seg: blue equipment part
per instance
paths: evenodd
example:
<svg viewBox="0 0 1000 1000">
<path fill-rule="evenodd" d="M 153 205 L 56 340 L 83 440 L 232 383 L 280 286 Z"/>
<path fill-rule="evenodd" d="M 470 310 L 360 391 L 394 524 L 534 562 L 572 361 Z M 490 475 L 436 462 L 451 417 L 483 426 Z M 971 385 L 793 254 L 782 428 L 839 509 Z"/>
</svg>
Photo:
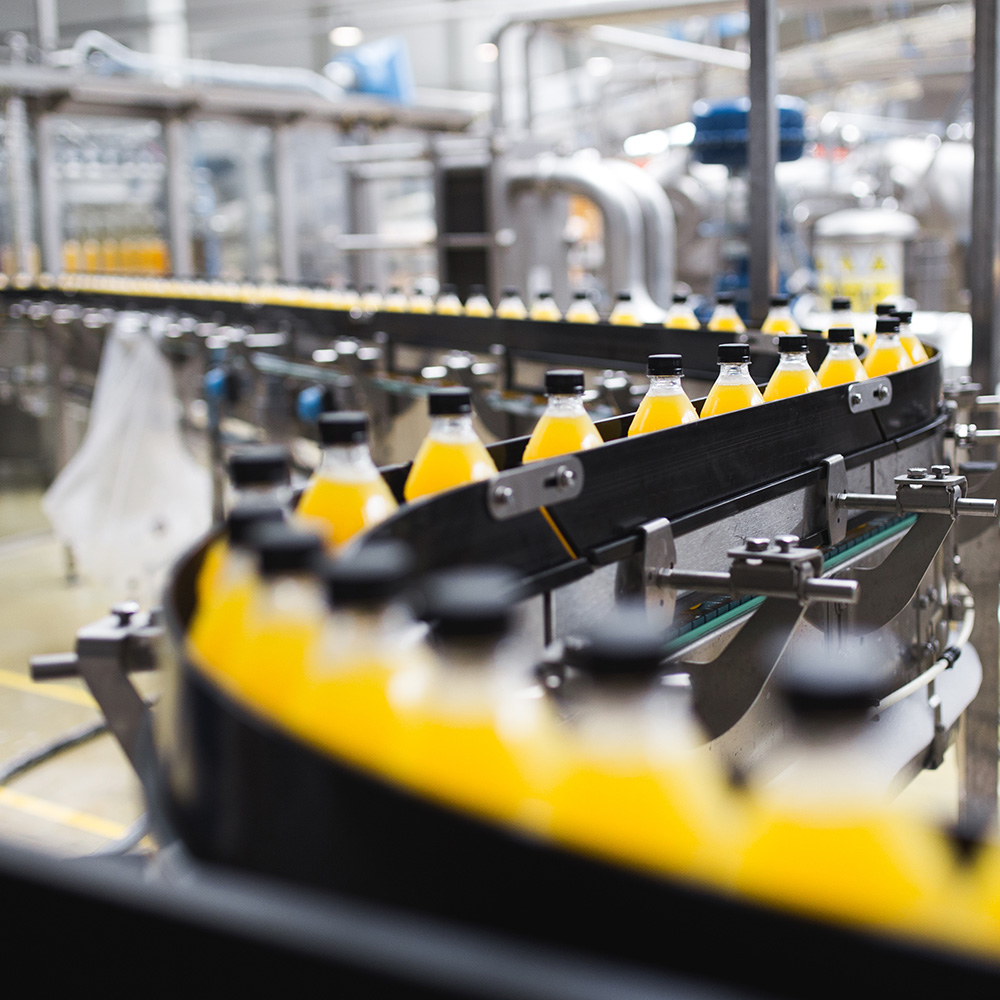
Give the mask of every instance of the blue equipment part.
<svg viewBox="0 0 1000 1000">
<path fill-rule="evenodd" d="M 701 163 L 723 165 L 732 170 L 746 168 L 748 160 L 748 149 L 750 100 L 746 96 L 733 100 L 713 102 L 699 101 L 694 108 L 695 136 L 691 144 L 696 159 Z M 777 101 L 779 121 L 779 161 L 794 161 L 803 155 L 806 138 L 805 124 L 806 104 L 800 99 L 787 96 L 778 96 Z"/>
<path fill-rule="evenodd" d="M 391 102 L 402 104 L 414 103 L 415 85 L 406 43 L 400 38 L 390 37 L 362 45 L 338 55 L 332 62 L 348 68 L 353 74 L 354 84 L 350 89 L 354 92 L 382 97 Z"/>
</svg>

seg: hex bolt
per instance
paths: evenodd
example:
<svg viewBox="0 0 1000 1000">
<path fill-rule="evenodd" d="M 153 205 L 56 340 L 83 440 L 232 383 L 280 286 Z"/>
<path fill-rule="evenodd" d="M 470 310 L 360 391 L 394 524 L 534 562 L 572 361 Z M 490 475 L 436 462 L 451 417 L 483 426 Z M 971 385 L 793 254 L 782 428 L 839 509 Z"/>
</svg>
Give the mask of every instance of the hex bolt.
<svg viewBox="0 0 1000 1000">
<path fill-rule="evenodd" d="M 745 547 L 748 552 L 764 552 L 770 547 L 770 540 L 765 538 L 747 538 L 746 540 Z"/>
<path fill-rule="evenodd" d="M 797 547 L 800 541 L 800 537 L 793 535 L 784 535 L 775 537 L 775 542 L 780 552 L 785 553 L 790 552 L 793 548 Z"/>
<path fill-rule="evenodd" d="M 133 616 L 139 612 L 140 606 L 136 601 L 127 601 L 113 605 L 111 609 L 111 614 L 117 617 L 119 626 L 123 627 L 129 624 Z"/>
<path fill-rule="evenodd" d="M 928 471 L 926 468 L 914 467 L 908 469 L 907 474 L 909 478 L 916 479 L 928 478 Z"/>
<path fill-rule="evenodd" d="M 930 470 L 934 477 L 934 478 L 941 479 L 951 474 L 951 467 L 948 465 L 932 465 Z"/>
<path fill-rule="evenodd" d="M 501 506 L 505 506 L 513 502 L 514 494 L 511 487 L 504 485 L 499 485 L 494 488 L 493 495 L 494 502 Z"/>
<path fill-rule="evenodd" d="M 875 395 L 877 399 L 884 400 L 888 398 L 891 392 L 891 390 L 889 386 L 885 384 L 880 384 L 875 390 Z"/>
<path fill-rule="evenodd" d="M 860 406 L 863 401 L 862 394 L 858 392 L 854 392 L 849 395 L 849 403 L 854 406 Z"/>
<path fill-rule="evenodd" d="M 571 488 L 575 481 L 576 477 L 574 471 L 570 468 L 565 466 L 561 466 L 556 470 L 555 477 L 555 485 L 557 490 L 565 490 Z"/>
</svg>

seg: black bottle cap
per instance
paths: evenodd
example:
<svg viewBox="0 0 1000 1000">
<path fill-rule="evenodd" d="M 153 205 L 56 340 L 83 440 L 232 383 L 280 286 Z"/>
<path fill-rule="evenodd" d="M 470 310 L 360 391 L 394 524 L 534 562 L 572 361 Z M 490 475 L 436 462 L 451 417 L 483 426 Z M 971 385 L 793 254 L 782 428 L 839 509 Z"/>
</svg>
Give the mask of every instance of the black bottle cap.
<svg viewBox="0 0 1000 1000">
<path fill-rule="evenodd" d="M 280 505 L 263 501 L 246 500 L 236 505 L 226 515 L 226 527 L 229 544 L 236 547 L 248 547 L 253 534 L 260 525 L 283 522 L 286 513 Z"/>
<path fill-rule="evenodd" d="M 347 282 L 345 285 L 345 290 L 351 292 L 357 292 L 357 287 L 354 282 Z"/>
<path fill-rule="evenodd" d="M 828 340 L 832 343 L 853 343 L 855 334 L 853 327 L 834 327 L 829 329 L 828 334 Z"/>
<path fill-rule="evenodd" d="M 900 328 L 900 323 L 898 319 L 894 317 L 879 318 L 876 322 L 876 334 L 889 334 L 898 333 Z"/>
<path fill-rule="evenodd" d="M 402 541 L 386 539 L 367 543 L 336 559 L 324 558 L 319 562 L 318 571 L 325 588 L 328 601 L 334 607 L 353 606 L 385 602 L 399 595 L 408 583 L 417 564 L 411 547 Z"/>
<path fill-rule="evenodd" d="M 895 310 L 895 315 L 899 320 L 901 325 L 904 324 L 908 324 L 911 322 L 913 313 L 909 310 Z"/>
<path fill-rule="evenodd" d="M 748 344 L 731 343 L 718 345 L 718 363 L 723 364 L 740 363 L 750 363 L 750 349 Z"/>
<path fill-rule="evenodd" d="M 469 286 L 470 296 L 486 296 L 486 287 L 482 284 L 473 284 Z"/>
<path fill-rule="evenodd" d="M 365 293 L 378 293 L 378 288 L 377 284 L 373 283 L 369 283 L 365 285 Z"/>
<path fill-rule="evenodd" d="M 319 537 L 309 532 L 296 529 L 286 524 L 269 523 L 254 529 L 253 542 L 258 554 L 260 571 L 264 576 L 313 571 L 323 548 Z"/>
<path fill-rule="evenodd" d="M 520 583 L 517 574 L 508 568 L 495 566 L 450 569 L 433 574 L 424 580 L 419 590 L 419 606 L 420 616 L 431 623 L 434 636 L 439 639 L 499 639 L 507 630 L 511 621 L 514 606 L 520 595 Z"/>
<path fill-rule="evenodd" d="M 673 304 L 683 304 L 687 302 L 688 296 L 682 293 L 674 293 L 672 297 Z"/>
<path fill-rule="evenodd" d="M 578 290 L 573 292 L 573 300 L 585 300 L 589 299 L 588 293 L 584 290 Z"/>
<path fill-rule="evenodd" d="M 786 295 L 772 295 L 770 298 L 770 305 L 773 307 L 779 307 L 788 306 L 790 299 L 790 297 Z"/>
<path fill-rule="evenodd" d="M 647 376 L 679 376 L 683 375 L 682 362 L 682 356 L 677 354 L 660 354 L 649 356 L 647 363 Z"/>
<path fill-rule="evenodd" d="M 735 301 L 735 296 L 731 293 L 721 293 L 716 296 L 717 305 L 732 305 Z"/>
<path fill-rule="evenodd" d="M 876 316 L 891 316 L 895 311 L 895 307 L 892 303 L 885 302 L 876 304 L 875 309 Z"/>
<path fill-rule="evenodd" d="M 651 679 L 659 673 L 664 655 L 664 633 L 652 625 L 641 610 L 621 611 L 578 637 L 571 637 L 566 640 L 566 656 L 568 663 L 597 680 Z"/>
<path fill-rule="evenodd" d="M 618 292 L 616 296 L 617 301 L 631 301 L 631 292 L 623 290 Z"/>
<path fill-rule="evenodd" d="M 287 484 L 290 480 L 289 466 L 290 456 L 288 449 L 281 445 L 259 445 L 242 447 L 229 456 L 228 467 L 231 482 L 237 488 L 254 486 Z"/>
<path fill-rule="evenodd" d="M 318 419 L 319 435 L 321 443 L 325 445 L 363 443 L 367 441 L 369 420 L 366 413 L 359 411 L 324 412 Z"/>
<path fill-rule="evenodd" d="M 516 287 L 508 286 L 503 289 L 502 293 L 502 297 L 519 297 L 519 291 Z"/>
<path fill-rule="evenodd" d="M 537 298 L 540 299 L 553 298 L 553 292 L 549 289 L 538 291 Z"/>
<path fill-rule="evenodd" d="M 584 392 L 584 374 L 582 370 L 566 369 L 564 370 L 549 370 L 545 376 L 545 390 L 547 395 L 578 395 Z"/>
<path fill-rule="evenodd" d="M 801 334 L 785 334 L 778 337 L 778 349 L 781 354 L 793 353 L 802 353 L 808 351 L 808 336 Z"/>
<path fill-rule="evenodd" d="M 831 309 L 834 311 L 851 311 L 851 298 L 844 296 L 833 297 L 831 301 Z"/>
<path fill-rule="evenodd" d="M 402 294 L 402 290 L 400 286 L 394 285 L 389 287 L 388 292 L 389 294 L 396 295 Z"/>
<path fill-rule="evenodd" d="M 456 285 L 452 283 L 446 283 L 440 286 L 440 295 L 452 295 L 456 294 Z"/>
<path fill-rule="evenodd" d="M 875 654 L 858 645 L 847 651 L 832 652 L 819 644 L 803 647 L 775 676 L 777 690 L 795 719 L 807 725 L 816 725 L 861 722 L 866 718 L 868 710 L 876 705 L 886 681 L 886 668 L 874 658 Z"/>
<path fill-rule="evenodd" d="M 446 387 L 431 391 L 428 396 L 429 415 L 434 416 L 440 416 L 466 414 L 471 412 L 471 396 L 468 389 L 461 387 Z"/>
</svg>

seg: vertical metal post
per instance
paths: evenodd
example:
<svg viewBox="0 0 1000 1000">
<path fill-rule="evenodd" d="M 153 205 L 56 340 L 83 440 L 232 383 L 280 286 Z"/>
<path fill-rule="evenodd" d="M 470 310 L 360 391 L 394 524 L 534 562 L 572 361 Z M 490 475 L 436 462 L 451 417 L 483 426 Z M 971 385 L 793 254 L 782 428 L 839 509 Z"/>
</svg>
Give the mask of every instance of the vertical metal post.
<svg viewBox="0 0 1000 1000">
<path fill-rule="evenodd" d="M 525 130 L 529 135 L 533 129 L 534 110 L 533 93 L 533 79 L 531 65 L 531 54 L 534 41 L 538 31 L 537 25 L 530 23 L 525 25 L 525 33 L 523 54 L 524 62 L 524 98 Z"/>
<path fill-rule="evenodd" d="M 777 289 L 777 203 L 775 181 L 775 167 L 778 155 L 778 120 L 776 83 L 777 35 L 777 12 L 775 0 L 748 0 L 750 55 L 749 82 L 750 109 L 749 118 L 749 224 L 750 318 L 757 324 L 766 317 L 770 295 Z"/>
<path fill-rule="evenodd" d="M 35 129 L 36 163 L 40 225 L 41 257 L 41 269 L 54 276 L 62 271 L 62 226 L 60 197 L 53 142 L 54 117 L 46 112 L 36 116 Z"/>
<path fill-rule="evenodd" d="M 973 326 L 972 377 L 982 385 L 985 392 L 993 393 L 1000 376 L 1000 345 L 998 341 L 998 316 L 1000 276 L 1000 253 L 998 249 L 998 228 L 1000 224 L 1000 179 L 998 172 L 998 90 L 1000 86 L 1000 17 L 995 0 L 976 0 L 975 9 L 973 88 L 974 133 L 973 138 L 974 158 L 970 260 L 971 313 Z"/>
<path fill-rule="evenodd" d="M 284 281 L 297 282 L 301 280 L 301 272 L 298 248 L 298 216 L 297 191 L 292 143 L 294 126 L 289 122 L 282 122 L 274 128 L 274 157 L 276 208 L 276 224 L 278 237 L 279 275 Z"/>
<path fill-rule="evenodd" d="M 16 273 L 31 274 L 34 270 L 34 219 L 33 204 L 34 194 L 31 179 L 31 155 L 26 103 L 24 97 L 14 94 L 6 102 L 5 109 L 6 131 L 6 153 L 9 165 L 14 265 Z M 12 66 L 23 65 L 27 60 L 27 39 L 23 34 L 13 33 L 9 38 Z"/>
<path fill-rule="evenodd" d="M 190 180 L 191 165 L 189 161 L 187 137 L 187 122 L 181 117 L 173 114 L 165 122 L 167 157 L 167 193 L 168 227 L 172 269 L 174 276 L 185 278 L 193 277 L 193 261 L 191 227 Z"/>
<path fill-rule="evenodd" d="M 59 29 L 57 0 L 35 0 L 36 16 L 36 24 L 39 48 L 45 56 L 58 48 Z"/>
</svg>

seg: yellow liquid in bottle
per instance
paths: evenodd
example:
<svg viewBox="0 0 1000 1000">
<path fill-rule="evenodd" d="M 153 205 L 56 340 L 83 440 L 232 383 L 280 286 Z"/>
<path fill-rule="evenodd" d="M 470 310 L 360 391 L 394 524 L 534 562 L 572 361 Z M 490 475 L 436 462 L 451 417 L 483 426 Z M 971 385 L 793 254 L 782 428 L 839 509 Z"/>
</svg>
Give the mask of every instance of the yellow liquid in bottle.
<svg viewBox="0 0 1000 1000">
<path fill-rule="evenodd" d="M 552 322 L 559 321 L 563 318 L 561 313 L 557 306 L 551 301 L 540 301 L 532 305 L 529 315 L 529 318 L 535 321 Z"/>
<path fill-rule="evenodd" d="M 609 323 L 613 325 L 623 325 L 638 326 L 642 324 L 639 318 L 630 306 L 623 308 L 617 305 L 612 311 L 609 317 Z"/>
<path fill-rule="evenodd" d="M 832 358 L 828 356 L 821 364 L 817 372 L 817 377 L 822 388 L 856 382 L 867 378 L 864 368 L 859 358 L 847 359 Z"/>
<path fill-rule="evenodd" d="M 566 321 L 577 323 L 595 324 L 599 322 L 599 315 L 596 309 L 590 302 L 582 302 L 576 301 L 568 309 L 565 316 Z"/>
<path fill-rule="evenodd" d="M 527 311 L 523 303 L 518 300 L 513 300 L 509 301 L 501 301 L 496 310 L 496 317 L 503 319 L 522 320 L 527 317 Z"/>
<path fill-rule="evenodd" d="M 708 330 L 712 332 L 737 333 L 745 332 L 745 325 L 737 313 L 728 311 L 720 315 L 713 314 L 708 324 Z"/>
<path fill-rule="evenodd" d="M 322 533 L 328 545 L 340 546 L 359 533 L 379 523 L 392 514 L 399 506 L 381 475 L 369 481 L 340 481 L 317 475 L 308 484 L 296 509 L 297 516 L 315 520 L 322 526 Z"/>
<path fill-rule="evenodd" d="M 524 451 L 522 461 L 526 463 L 596 447 L 604 442 L 588 413 L 563 416 L 544 412 L 534 430 Z"/>
<path fill-rule="evenodd" d="M 864 362 L 864 367 L 868 377 L 875 377 L 903 370 L 913 366 L 913 364 L 901 343 L 882 345 L 876 340 L 875 347 Z"/>
<path fill-rule="evenodd" d="M 765 402 L 786 398 L 814 391 L 822 387 L 817 377 L 811 370 L 782 370 L 778 369 L 773 374 L 763 394 L 763 398 Z"/>
<path fill-rule="evenodd" d="M 698 420 L 698 414 L 688 397 L 682 393 L 666 395 L 653 395 L 648 392 L 641 402 L 630 426 L 628 436 L 632 436 L 677 426 Z"/>
<path fill-rule="evenodd" d="M 315 641 L 318 624 L 302 615 L 270 613 L 263 617 L 252 601 L 245 614 L 242 633 L 232 647 L 232 651 L 224 667 L 226 683 L 253 704 L 280 716 L 284 716 L 286 707 L 301 683 L 305 672 L 305 656 Z"/>
<path fill-rule="evenodd" d="M 203 605 L 210 597 L 218 592 L 222 570 L 229 554 L 229 547 L 225 538 L 218 538 L 208 548 L 203 559 L 196 583 L 196 591 L 198 606 Z"/>
<path fill-rule="evenodd" d="M 67 273 L 74 273 L 80 270 L 81 247 L 79 241 L 75 240 L 67 240 L 63 246 L 63 270 Z"/>
<path fill-rule="evenodd" d="M 457 442 L 440 441 L 428 434 L 422 443 L 414 460 L 404 488 L 404 497 L 408 501 L 474 482 L 489 478 L 497 473 L 497 468 L 483 443 L 479 439 Z"/>
<path fill-rule="evenodd" d="M 780 316 L 776 317 L 768 316 L 762 325 L 761 330 L 762 333 L 776 334 L 798 334 L 802 332 L 795 319 L 789 316 Z"/>
<path fill-rule="evenodd" d="M 929 358 L 925 348 L 915 335 L 911 334 L 900 334 L 900 341 L 903 347 L 913 364 L 918 364 L 928 360 Z"/>
<path fill-rule="evenodd" d="M 665 327 L 673 329 L 699 330 L 702 327 L 695 313 L 689 309 L 683 309 L 668 314 L 664 322 Z"/>
<path fill-rule="evenodd" d="M 702 407 L 701 414 L 702 418 L 730 412 L 745 408 L 764 404 L 764 400 L 758 388 L 753 384 L 720 385 L 716 383 L 710 391 Z"/>
<path fill-rule="evenodd" d="M 492 317 L 494 313 L 493 309 L 489 302 L 485 297 L 480 296 L 470 298 L 465 307 L 465 314 L 472 317 L 487 318 Z"/>
<path fill-rule="evenodd" d="M 253 577 L 248 574 L 242 579 L 223 588 L 219 586 L 219 573 L 214 590 L 206 591 L 203 602 L 199 604 L 189 632 L 188 641 L 199 660 L 217 671 L 225 671 L 228 666 L 232 650 L 246 623 L 247 611 L 252 601 L 255 588 Z"/>
</svg>

